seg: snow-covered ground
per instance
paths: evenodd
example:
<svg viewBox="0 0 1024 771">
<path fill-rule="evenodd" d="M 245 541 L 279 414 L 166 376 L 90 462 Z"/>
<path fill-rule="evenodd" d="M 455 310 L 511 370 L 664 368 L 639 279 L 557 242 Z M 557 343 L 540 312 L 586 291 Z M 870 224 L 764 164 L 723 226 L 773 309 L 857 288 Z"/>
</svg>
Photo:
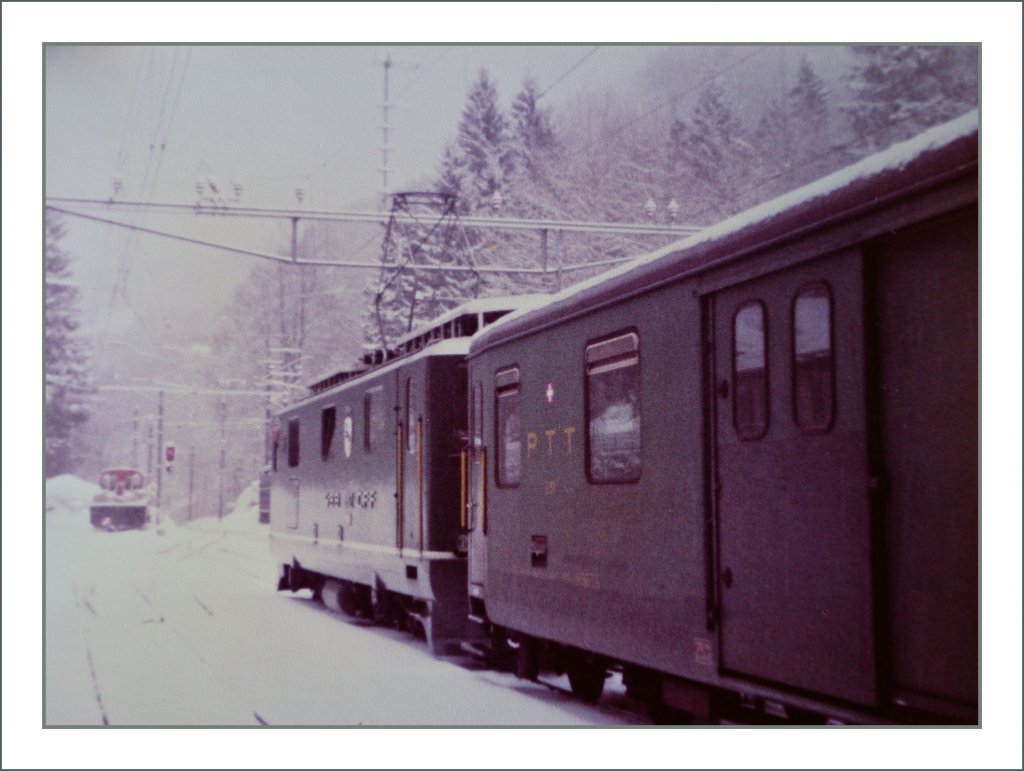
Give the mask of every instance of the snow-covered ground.
<svg viewBox="0 0 1024 771">
<path fill-rule="evenodd" d="M 352 726 L 615 725 L 644 723 L 643 718 L 622 709 L 622 691 L 613 684 L 604 704 L 594 709 L 550 688 L 478 667 L 470 658 L 437 659 L 410 635 L 357 622 L 328 611 L 306 592 L 278 594 L 265 526 L 258 523 L 255 485 L 244 492 L 225 519 L 204 518 L 176 528 L 165 516 L 145 530 L 110 533 L 92 529 L 86 512 L 92 487 L 69 476 L 51 480 L 48 497 L 46 561 L 45 715 L 49 726 L 253 726 Z"/>
<path fill-rule="evenodd" d="M 816 730 L 668 729 L 639 725 L 640 718 L 620 709 L 620 692 L 613 686 L 596 708 L 579 703 L 564 694 L 499 673 L 476 668 L 467 660 L 432 658 L 423 643 L 401 633 L 353 623 L 313 602 L 307 593 L 277 593 L 264 527 L 257 523 L 254 488 L 246 492 L 228 517 L 203 519 L 176 528 L 165 520 L 142 532 L 105 533 L 90 528 L 86 509 L 96 487 L 71 476 L 48 481 L 45 550 L 43 709 L 37 712 L 40 681 L 31 655 L 33 628 L 4 626 L 4 768 L 560 768 L 900 767 L 909 764 L 936 767 L 1004 767 L 977 762 L 993 756 L 982 734 L 1019 738 L 1019 722 L 1010 729 L 998 713 L 986 714 L 987 731 Z M 109 726 L 287 726 L 293 730 L 103 730 L 104 719 Z M 483 726 L 469 730 L 298 730 L 297 726 L 358 726 Z M 588 730 L 488 729 L 487 725 L 584 727 Z M 34 570 L 16 592 L 35 601 Z M 96 727 L 90 730 L 52 730 L 62 726 Z M 28 645 L 8 645 L 16 637 L 28 639 Z M 14 662 L 20 654 L 26 663 L 16 672 Z"/>
</svg>

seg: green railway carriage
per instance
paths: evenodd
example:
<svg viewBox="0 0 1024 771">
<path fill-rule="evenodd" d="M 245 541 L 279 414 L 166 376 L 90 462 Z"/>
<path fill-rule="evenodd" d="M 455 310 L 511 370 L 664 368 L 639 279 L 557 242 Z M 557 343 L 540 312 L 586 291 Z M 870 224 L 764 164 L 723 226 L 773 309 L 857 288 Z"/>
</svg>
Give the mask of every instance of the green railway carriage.
<svg viewBox="0 0 1024 771">
<path fill-rule="evenodd" d="M 533 678 L 544 666 L 567 672 L 576 693 L 596 700 L 608 670 L 621 666 L 628 688 L 657 707 L 673 707 L 706 721 L 737 707 L 808 721 L 977 722 L 978 670 L 978 299 L 977 116 L 976 112 L 608 275 L 562 292 L 541 307 L 513 314 L 473 338 L 469 351 L 467 497 L 469 613 L 496 645 L 514 652 L 518 674 Z"/>
<path fill-rule="evenodd" d="M 338 373 L 315 384 L 309 397 L 281 411 L 270 473 L 272 550 L 280 567 L 280 589 L 310 588 L 332 608 L 421 631 L 435 653 L 459 648 L 483 652 L 532 680 L 545 670 L 567 673 L 575 694 L 597 701 L 608 673 L 620 670 L 628 691 L 667 720 L 974 724 L 978 722 L 978 132 L 975 112 L 638 260 L 549 297 L 472 302 L 368 359 L 364 369 Z"/>
</svg>

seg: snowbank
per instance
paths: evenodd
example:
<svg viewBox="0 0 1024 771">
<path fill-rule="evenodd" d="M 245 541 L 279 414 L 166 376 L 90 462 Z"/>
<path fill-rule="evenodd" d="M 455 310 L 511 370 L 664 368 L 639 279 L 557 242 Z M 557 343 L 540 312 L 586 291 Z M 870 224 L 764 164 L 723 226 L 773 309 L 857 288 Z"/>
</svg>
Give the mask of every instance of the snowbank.
<svg viewBox="0 0 1024 771">
<path fill-rule="evenodd" d="M 259 480 L 255 480 L 241 492 L 232 506 L 232 514 L 246 509 L 250 509 L 258 513 L 259 493 Z"/>
<path fill-rule="evenodd" d="M 88 514 L 88 510 L 93 498 L 100 490 L 97 484 L 91 483 L 69 474 L 65 474 L 46 480 L 45 491 L 46 513 L 59 516 L 64 515 L 79 516 Z"/>
<path fill-rule="evenodd" d="M 224 521 L 235 527 L 243 527 L 247 529 L 257 529 L 261 527 L 259 523 L 259 481 L 257 480 L 246 487 L 231 506 Z M 264 525 L 262 529 L 268 529 Z"/>
<path fill-rule="evenodd" d="M 187 523 L 182 523 L 187 527 L 203 529 L 220 529 L 238 532 L 250 532 L 265 535 L 269 534 L 269 525 L 259 523 L 259 483 L 257 479 L 244 489 L 233 503 L 227 506 L 227 510 L 223 518 L 219 518 L 215 515 L 197 518 Z"/>
</svg>

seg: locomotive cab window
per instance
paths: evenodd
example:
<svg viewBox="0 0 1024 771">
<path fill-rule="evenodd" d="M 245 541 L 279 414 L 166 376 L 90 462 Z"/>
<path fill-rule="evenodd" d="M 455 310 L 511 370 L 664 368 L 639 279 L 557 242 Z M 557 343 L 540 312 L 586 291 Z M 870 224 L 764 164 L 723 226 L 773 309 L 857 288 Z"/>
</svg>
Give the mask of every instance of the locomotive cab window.
<svg viewBox="0 0 1024 771">
<path fill-rule="evenodd" d="M 585 353 L 586 377 L 586 407 L 588 427 L 587 444 L 588 479 L 594 483 L 621 483 L 639 481 L 641 469 L 641 415 L 640 392 L 639 337 L 634 331 L 587 346 Z"/>
<path fill-rule="evenodd" d="M 288 438 L 287 455 L 289 467 L 295 467 L 299 465 L 300 452 L 299 437 L 299 419 L 290 419 L 288 422 Z"/>
<path fill-rule="evenodd" d="M 321 456 L 324 461 L 328 460 L 330 455 L 335 431 L 336 419 L 336 408 L 332 406 L 323 409 L 321 415 Z"/>
<path fill-rule="evenodd" d="M 760 301 L 752 301 L 742 306 L 736 313 L 734 320 L 733 347 L 733 416 L 735 429 L 738 437 L 743 440 L 756 440 L 765 436 L 768 426 L 768 387 L 766 345 L 766 324 L 764 306 Z"/>
<path fill-rule="evenodd" d="M 496 467 L 498 485 L 504 487 L 518 486 L 521 477 L 522 457 L 520 417 L 520 372 L 518 366 L 497 372 L 495 376 L 495 388 L 497 431 L 497 440 L 495 444 L 497 452 Z"/>
<path fill-rule="evenodd" d="M 827 431 L 832 423 L 834 412 L 834 365 L 832 323 L 832 301 L 828 285 L 818 283 L 800 290 L 793 303 L 792 343 L 793 357 L 793 397 L 794 419 L 798 427 L 805 433 L 819 433 Z"/>
</svg>

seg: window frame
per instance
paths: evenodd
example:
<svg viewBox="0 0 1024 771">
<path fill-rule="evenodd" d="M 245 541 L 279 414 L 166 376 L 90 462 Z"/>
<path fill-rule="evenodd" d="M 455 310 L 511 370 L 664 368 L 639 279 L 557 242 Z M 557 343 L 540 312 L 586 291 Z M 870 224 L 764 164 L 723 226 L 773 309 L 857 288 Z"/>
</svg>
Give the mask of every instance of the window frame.
<svg viewBox="0 0 1024 771">
<path fill-rule="evenodd" d="M 585 342 L 583 352 L 583 392 L 585 436 L 584 468 L 588 483 L 594 485 L 619 485 L 640 483 L 643 475 L 643 387 L 640 332 L 638 328 L 630 327 Z M 592 401 L 590 384 L 592 376 L 636 366 L 637 390 L 637 410 L 639 423 L 637 456 L 639 462 L 635 476 L 627 478 L 599 479 L 593 474 L 593 443 L 591 435 Z M 636 341 L 631 347 L 626 343 L 631 337 Z M 605 346 L 602 359 L 601 346 Z"/>
<path fill-rule="evenodd" d="M 744 442 L 762 441 L 769 433 L 771 422 L 770 353 L 769 318 L 766 303 L 760 298 L 752 298 L 741 303 L 734 311 L 730 328 L 731 356 L 730 365 L 732 384 L 732 401 L 731 406 L 733 430 L 737 439 Z M 760 308 L 762 321 L 761 333 L 763 365 L 763 381 L 761 393 L 764 421 L 759 433 L 746 434 L 740 427 L 739 420 L 738 400 L 740 391 L 737 365 L 738 359 L 737 336 L 737 321 L 742 311 L 753 306 Z"/>
<path fill-rule="evenodd" d="M 499 368 L 494 375 L 494 446 L 495 452 L 494 467 L 495 483 L 499 488 L 506 489 L 519 487 L 522 481 L 523 465 L 522 438 L 523 438 L 521 410 L 522 402 L 521 369 L 517 363 Z M 501 422 L 502 412 L 501 405 L 503 399 L 507 400 L 515 397 L 520 422 L 519 445 L 519 471 L 514 481 L 506 481 L 503 477 L 503 470 L 506 451 Z"/>
<path fill-rule="evenodd" d="M 791 380 L 792 419 L 794 424 L 803 435 L 817 435 L 829 433 L 835 423 L 837 410 L 835 330 L 835 305 L 832 287 L 824 280 L 818 280 L 801 285 L 792 296 L 790 312 Z M 799 298 L 813 289 L 823 289 L 828 303 L 828 328 L 829 390 L 828 394 L 829 406 L 828 420 L 822 424 L 804 425 L 800 420 L 798 388 L 796 307 Z"/>
<path fill-rule="evenodd" d="M 484 444 L 484 435 L 485 431 L 483 383 L 483 379 L 479 379 L 475 381 L 470 412 L 470 445 L 473 450 L 480 450 Z"/>
</svg>

